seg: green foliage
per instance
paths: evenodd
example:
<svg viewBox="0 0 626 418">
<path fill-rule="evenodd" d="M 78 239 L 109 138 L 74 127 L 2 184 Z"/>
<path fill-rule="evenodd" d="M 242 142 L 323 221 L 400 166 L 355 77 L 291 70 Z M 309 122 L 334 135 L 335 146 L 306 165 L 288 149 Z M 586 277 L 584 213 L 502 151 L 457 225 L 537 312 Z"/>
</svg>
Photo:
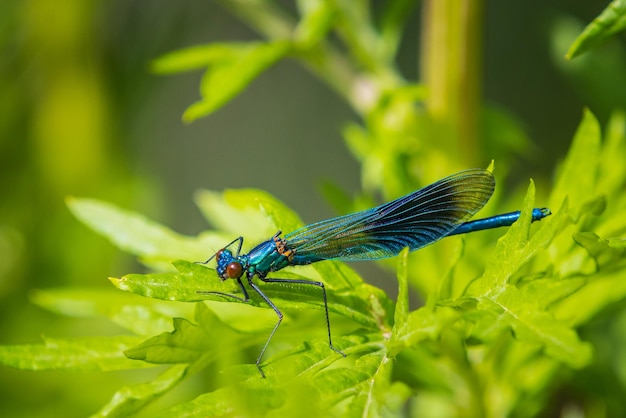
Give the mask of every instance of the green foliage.
<svg viewBox="0 0 626 418">
<path fill-rule="evenodd" d="M 344 358 L 328 347 L 320 288 L 292 284 L 258 283 L 286 316 L 262 363 L 267 378 L 262 380 L 253 362 L 276 321 L 275 312 L 253 291 L 248 303 L 204 291 L 238 294 L 236 282 L 219 280 L 211 265 L 196 264 L 243 233 L 246 247 L 281 230 L 290 232 L 303 224 L 296 214 L 266 192 L 248 189 L 197 193 L 196 203 L 213 228 L 196 236 L 184 236 L 139 214 L 94 199 L 70 198 L 67 203 L 74 216 L 120 249 L 135 256 L 150 272 L 109 279 L 116 289 L 61 288 L 34 292 L 31 301 L 44 309 L 73 318 L 106 318 L 121 328 L 120 335 L 61 339 L 44 337 L 44 343 L 0 346 L 0 363 L 19 369 L 94 372 L 155 368 L 161 373 L 154 379 L 121 387 L 95 416 L 295 416 L 304 414 L 312 416 L 400 416 L 408 411 L 415 416 L 531 416 L 549 410 L 558 384 L 582 386 L 585 398 L 573 406 L 602 405 L 610 413 L 620 410 L 611 403 L 626 390 L 626 357 L 620 349 L 612 349 L 593 332 L 593 321 L 614 310 L 624 320 L 626 203 L 626 118 L 615 112 L 602 139 L 600 125 L 591 112 L 585 111 L 569 152 L 558 171 L 548 199 L 531 180 L 522 200 L 512 193 L 505 198 L 522 208 L 522 218 L 505 232 L 489 231 L 449 239 L 413 254 L 404 251 L 387 265 L 397 264 L 398 297 L 395 304 L 384 291 L 368 284 L 346 264 L 329 261 L 283 270 L 277 276 L 325 282 L 335 345 L 348 355 Z M 401 32 L 414 1 L 393 1 L 375 18 L 370 16 L 367 2 L 304 0 L 298 2 L 299 21 L 279 11 L 270 1 L 223 3 L 267 38 L 261 41 L 220 43 L 193 47 L 166 55 L 152 64 L 159 74 L 206 69 L 200 88 L 201 99 L 188 108 L 183 117 L 188 122 L 216 111 L 242 92 L 255 78 L 284 58 L 292 58 L 309 68 L 346 100 L 363 120 L 343 129 L 348 146 L 361 163 L 365 190 L 393 198 L 479 158 L 462 155 L 478 145 L 453 143 L 451 135 L 437 135 L 437 144 L 423 140 L 447 130 L 419 107 L 430 95 L 424 85 L 403 79 L 393 64 L 401 39 Z M 509 161 L 512 149 L 528 150 L 527 139 L 513 118 L 490 108 L 485 114 L 486 149 L 475 150 L 499 161 Z M 617 0 L 572 45 L 572 57 L 624 28 L 624 2 Z M 182 400 L 166 397 L 167 406 L 154 415 L 151 405 L 185 380 L 200 377 L 209 382 Z M 576 377 L 599 370 L 612 378 L 611 390 L 599 393 Z M 331 189 L 345 211 L 372 204 L 371 194 L 354 201 Z M 537 224 L 531 224 L 531 209 L 546 202 L 555 214 Z M 507 207 L 500 188 L 488 210 L 496 212 Z M 409 304 L 411 291 L 418 291 L 426 300 L 420 308 Z M 623 344 L 626 331 L 612 329 L 611 340 Z"/>
<path fill-rule="evenodd" d="M 613 0 L 598 17 L 591 22 L 579 36 L 571 46 L 567 53 L 566 58 L 571 59 L 593 48 L 602 43 L 607 39 L 626 29 L 626 1 L 622 0 Z"/>
<path fill-rule="evenodd" d="M 71 340 L 60 340 L 48 338 L 44 338 L 45 345 L 26 345 L 1 347 L 0 354 L 5 365 L 27 370 L 62 370 L 88 372 L 93 371 L 106 371 L 128 369 L 146 366 L 139 363 L 131 361 L 123 355 L 124 350 L 134 346 L 142 340 L 138 337 L 122 336 L 115 337 L 103 337 L 83 338 Z"/>
<path fill-rule="evenodd" d="M 201 82 L 201 91 L 203 99 L 189 107 L 183 115 L 183 119 L 189 122 L 213 112 L 238 94 L 262 72 L 285 56 L 291 46 L 286 42 L 259 43 L 255 41 L 245 44 L 238 43 L 228 44 L 213 44 L 203 47 L 194 47 L 167 55 L 156 61 L 153 66 L 154 70 L 162 73 L 177 72 L 194 69 L 200 66 L 209 66 Z"/>
<path fill-rule="evenodd" d="M 211 373 L 216 384 L 212 390 L 162 411 L 161 416 L 274 416 L 295 414 L 301 406 L 298 400 L 305 396 L 313 414 L 376 416 L 399 414 L 407 401 L 417 415 L 438 409 L 455 416 L 491 416 L 518 415 L 540 410 L 554 379 L 565 368 L 578 369 L 589 366 L 593 360 L 592 346 L 580 338 L 576 330 L 609 304 L 626 299 L 623 277 L 626 221 L 619 213 L 625 209 L 624 176 L 607 169 L 626 155 L 625 119 L 616 114 L 603 145 L 596 119 L 586 112 L 567 158 L 563 162 L 549 201 L 559 210 L 537 225 L 531 225 L 530 212 L 535 203 L 535 185 L 531 182 L 522 205 L 523 217 L 505 232 L 493 249 L 481 233 L 464 239 L 481 243 L 478 248 L 462 245 L 464 238 L 450 238 L 463 248 L 450 261 L 450 269 L 424 307 L 414 309 L 408 303 L 408 286 L 418 276 L 437 281 L 437 271 L 415 266 L 416 258 L 404 251 L 398 258 L 399 296 L 395 306 L 381 290 L 367 284 L 344 264 L 329 261 L 283 271 L 280 276 L 326 281 L 335 343 L 348 355 L 345 359 L 329 349 L 323 327 L 323 305 L 317 287 L 260 283 L 264 291 L 286 314 L 287 319 L 263 364 L 268 379 L 262 379 L 253 364 L 254 356 L 276 320 L 274 314 L 253 291 L 248 306 L 231 298 L 196 293 L 207 290 L 236 293 L 235 283 L 220 281 L 212 268 L 186 261 L 174 261 L 174 270 L 159 271 L 163 261 L 177 254 L 173 249 L 183 244 L 188 251 L 206 252 L 217 234 L 211 231 L 196 237 L 183 237 L 137 214 L 89 199 L 72 199 L 67 202 L 78 217 L 123 250 L 131 252 L 158 271 L 147 274 L 131 274 L 111 281 L 117 288 L 131 293 L 66 289 L 37 292 L 32 301 L 55 312 L 78 317 L 106 316 L 136 335 L 59 340 L 46 338 L 43 345 L 2 346 L 0 358 L 5 365 L 32 370 L 104 371 L 169 365 L 168 369 L 152 381 L 121 388 L 98 416 L 121 416 L 138 411 L 191 375 Z M 198 198 L 208 219 L 215 224 L 255 211 L 273 230 L 300 226 L 299 218 L 265 192 L 231 190 L 222 195 L 202 191 Z M 479 277 L 466 277 L 460 269 L 477 252 L 489 254 Z M 267 227 L 260 225 L 256 233 L 262 234 Z"/>
</svg>

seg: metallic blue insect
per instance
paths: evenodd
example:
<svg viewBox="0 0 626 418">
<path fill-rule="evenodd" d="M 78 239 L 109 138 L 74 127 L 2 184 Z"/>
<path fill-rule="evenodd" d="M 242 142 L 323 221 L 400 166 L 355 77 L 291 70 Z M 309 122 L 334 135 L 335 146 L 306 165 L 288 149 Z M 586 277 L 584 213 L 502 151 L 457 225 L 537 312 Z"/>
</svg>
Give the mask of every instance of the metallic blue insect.
<svg viewBox="0 0 626 418">
<path fill-rule="evenodd" d="M 321 287 L 324 302 L 329 345 L 331 349 L 345 356 L 343 352 L 333 346 L 331 336 L 326 291 L 322 282 L 292 279 L 268 278 L 268 274 L 289 266 L 304 265 L 323 260 L 339 260 L 344 261 L 373 260 L 396 256 L 403 248 L 408 247 L 412 251 L 422 248 L 448 236 L 511 225 L 521 216 L 518 211 L 472 221 L 468 220 L 488 202 L 494 191 L 495 181 L 491 172 L 483 169 L 471 169 L 449 176 L 410 194 L 372 209 L 330 219 L 303 227 L 282 237 L 280 230 L 270 239 L 259 244 L 246 254 L 240 253 L 243 242 L 243 236 L 234 240 L 203 263 L 206 264 L 215 257 L 217 263 L 217 273 L 222 280 L 235 279 L 242 290 L 243 298 L 220 292 L 201 291 L 200 294 L 216 294 L 248 302 L 249 296 L 241 278 L 244 274 L 249 285 L 278 315 L 278 320 L 267 340 L 256 362 L 261 375 L 265 378 L 260 362 L 272 338 L 282 321 L 284 315 L 263 292 L 253 280 L 255 276 L 266 283 L 290 283 Z M 537 221 L 551 214 L 548 208 L 534 208 L 531 220 Z M 236 248 L 234 252 L 228 248 L 236 242 Z"/>
</svg>

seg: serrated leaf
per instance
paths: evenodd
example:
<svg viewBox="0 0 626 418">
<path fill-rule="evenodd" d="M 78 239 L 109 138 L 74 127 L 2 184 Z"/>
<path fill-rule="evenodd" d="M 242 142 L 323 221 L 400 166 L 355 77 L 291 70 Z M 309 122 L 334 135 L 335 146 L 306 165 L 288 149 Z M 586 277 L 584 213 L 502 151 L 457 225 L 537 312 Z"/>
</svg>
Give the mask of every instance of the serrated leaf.
<svg viewBox="0 0 626 418">
<path fill-rule="evenodd" d="M 188 302 L 206 300 L 229 302 L 241 304 L 243 301 L 224 296 L 212 294 L 203 294 L 197 292 L 221 292 L 243 297 L 234 281 L 220 281 L 214 270 L 188 261 L 178 260 L 173 264 L 179 273 L 132 274 L 117 278 L 110 279 L 115 286 L 122 290 L 132 292 L 142 296 L 164 300 Z M 329 310 L 349 318 L 363 325 L 377 328 L 380 324 L 372 316 L 372 298 L 375 298 L 378 304 L 384 304 L 386 313 L 389 308 L 388 300 L 382 291 L 362 282 L 356 287 L 352 287 L 345 274 L 336 274 L 330 277 L 344 286 L 335 288 L 331 282 L 327 290 Z M 321 289 L 317 286 L 299 285 L 284 283 L 258 283 L 264 292 L 278 307 L 295 309 L 308 308 L 324 309 Z M 266 302 L 255 292 L 248 290 L 250 296 L 249 305 L 269 308 Z M 309 277 L 281 272 L 283 278 L 305 279 L 313 280 Z M 336 264 L 327 261 L 323 269 L 331 268 Z"/>
<path fill-rule="evenodd" d="M 535 255 L 546 248 L 550 243 L 556 232 L 559 222 L 560 215 L 556 214 L 540 222 L 536 227 L 535 233 L 529 237 L 531 223 L 531 213 L 533 208 L 535 192 L 534 182 L 531 181 L 523 205 L 522 212 L 519 219 L 508 229 L 505 235 L 498 240 L 494 253 L 492 254 L 482 277 L 472 283 L 468 291 L 468 296 L 489 295 L 495 294 L 507 284 L 512 276 L 517 272 Z"/>
<path fill-rule="evenodd" d="M 372 356 L 371 362 L 375 368 L 372 378 L 365 382 L 360 383 L 345 411 L 341 411 L 342 416 L 380 417 L 381 416 L 395 416 L 400 414 L 412 394 L 412 390 L 405 384 L 401 382 L 393 382 L 392 374 L 393 370 L 396 366 L 396 362 L 388 358 L 381 359 Z"/>
<path fill-rule="evenodd" d="M 201 265 L 182 260 L 172 263 L 178 272 L 172 273 L 132 274 L 126 275 L 121 278 L 109 278 L 114 286 L 121 290 L 134 293 L 145 297 L 163 300 L 186 302 L 202 301 L 206 298 L 198 292 L 206 290 L 209 285 L 213 289 L 226 292 L 236 290 L 229 282 L 221 282 L 214 271 Z M 212 281 L 216 283 L 213 287 Z"/>
<path fill-rule="evenodd" d="M 350 398 L 347 410 L 339 409 L 339 416 L 345 416 L 349 413 L 353 416 L 378 416 L 378 404 L 370 397 L 375 394 L 374 385 L 385 378 L 381 369 L 391 370 L 383 367 L 391 361 L 383 351 L 375 351 L 370 353 L 359 356 L 352 367 L 335 368 L 321 372 L 316 380 L 315 385 L 320 393 L 320 397 L 325 400 L 325 409 L 329 410 L 334 406 L 344 402 Z"/>
<path fill-rule="evenodd" d="M 116 336 L 114 337 L 91 337 L 71 339 L 62 339 L 44 338 L 44 344 L 0 346 L 0 362 L 4 365 L 25 370 L 39 371 L 44 370 L 59 370 L 87 372 L 121 370 L 148 367 L 146 363 L 131 360 L 124 356 L 123 351 L 142 341 L 139 337 L 129 336 Z"/>
<path fill-rule="evenodd" d="M 479 298 L 478 312 L 492 312 L 502 324 L 510 327 L 515 334 L 516 338 L 525 343 L 534 344 L 544 347 L 545 353 L 575 368 L 579 368 L 588 364 L 592 357 L 592 349 L 590 344 L 582 342 L 573 328 L 568 324 L 557 320 L 553 315 L 548 312 L 537 302 L 542 300 L 542 292 L 532 293 L 525 288 L 519 289 L 515 286 L 508 285 L 496 297 Z M 490 327 L 493 323 L 493 317 L 485 317 L 485 323 Z"/>
<path fill-rule="evenodd" d="M 327 339 L 319 339 L 315 341 L 305 342 L 287 350 L 265 361 L 263 365 L 268 379 L 281 383 L 296 378 L 309 382 L 324 373 L 328 373 L 326 377 L 333 375 L 332 370 L 341 367 L 352 367 L 354 361 L 363 355 L 384 350 L 382 342 L 382 336 L 379 332 L 369 333 L 364 330 L 359 330 L 350 334 L 337 337 L 333 341 L 334 345 L 341 348 L 346 357 L 332 350 L 329 346 Z M 288 383 L 284 390 L 288 390 Z"/>
<path fill-rule="evenodd" d="M 207 353 L 212 353 L 213 358 L 218 356 L 218 348 L 223 344 L 216 344 L 216 341 L 224 342 L 225 327 L 221 326 L 218 332 L 210 327 L 218 325 L 217 320 L 209 323 L 194 324 L 184 318 L 173 318 L 174 330 L 148 339 L 125 351 L 126 355 L 132 359 L 145 361 L 149 363 L 160 364 L 192 363 Z"/>
<path fill-rule="evenodd" d="M 264 366 L 267 378 L 249 375 L 232 386 L 227 386 L 214 392 L 201 395 L 192 401 L 179 404 L 162 412 L 158 417 L 177 416 L 197 417 L 212 416 L 259 416 L 268 417 L 293 416 L 302 413 L 302 404 L 296 401 L 307 395 L 306 412 L 314 412 L 327 413 L 335 408 L 339 411 L 345 411 L 354 399 L 358 404 L 351 406 L 355 409 L 364 410 L 368 399 L 357 396 L 369 387 L 385 361 L 384 352 L 379 350 L 380 346 L 376 341 L 377 336 L 354 336 L 338 338 L 339 345 L 348 347 L 348 359 L 330 351 L 327 343 L 320 342 L 293 349 L 291 353 L 269 361 Z M 347 416 L 339 412 L 339 416 Z"/>
<path fill-rule="evenodd" d="M 409 313 L 407 319 L 407 323 L 402 333 L 398 333 L 396 337 L 389 341 L 387 348 L 390 357 L 394 357 L 407 347 L 411 347 L 427 339 L 437 339 L 442 329 L 456 321 L 459 318 L 460 314 L 451 309 L 439 309 L 436 311 L 429 307 L 423 307 Z"/>
<path fill-rule="evenodd" d="M 176 365 L 169 368 L 157 378 L 148 382 L 124 387 L 116 392 L 109 403 L 103 407 L 99 412 L 91 416 L 94 418 L 99 417 L 126 417 L 139 410 L 173 388 L 177 384 L 186 376 L 187 369 L 187 365 Z"/>
<path fill-rule="evenodd" d="M 626 29 L 626 0 L 613 0 L 585 29 L 577 38 L 571 46 L 566 55 L 566 59 L 571 59 L 595 47 L 617 33 Z"/>
<path fill-rule="evenodd" d="M 586 323 L 595 315 L 613 303 L 621 301 L 626 297 L 626 280 L 624 280 L 624 274 L 622 268 L 617 270 L 597 273 L 593 276 L 593 280 L 588 280 L 584 287 L 569 297 L 559 302 L 553 310 L 556 317 L 564 319 L 570 324 L 577 326 Z"/>
<path fill-rule="evenodd" d="M 303 355 L 288 356 L 269 363 L 267 368 L 275 380 L 274 386 L 282 393 L 286 394 L 286 399 L 283 405 L 272 412 L 272 416 L 290 416 L 297 414 L 298 403 L 290 402 L 291 399 L 300 399 L 303 394 L 309 394 L 308 399 L 315 400 L 311 406 L 322 413 L 332 411 L 335 416 L 352 416 L 348 411 L 361 411 L 357 416 L 363 416 L 364 411 L 370 410 L 375 416 L 378 409 L 373 399 L 361 394 L 377 395 L 376 386 L 385 383 L 392 362 L 386 355 L 380 340 L 380 334 L 368 334 L 339 338 L 339 346 L 346 347 L 345 351 L 348 357 L 344 358 L 335 355 L 327 356 L 327 348 L 321 343 L 314 344 Z"/>
<path fill-rule="evenodd" d="M 237 95 L 260 74 L 281 59 L 289 52 L 292 44 L 288 41 L 275 41 L 270 43 L 252 42 L 245 44 L 235 44 L 229 45 L 231 52 L 222 54 L 229 58 L 211 64 L 204 75 L 201 84 L 202 100 L 193 104 L 186 109 L 183 115 L 183 120 L 190 122 L 198 118 L 209 114 L 221 107 Z"/>
<path fill-rule="evenodd" d="M 626 295 L 626 283 L 623 279 L 625 240 L 620 238 L 605 239 L 592 232 L 576 232 L 573 237 L 575 242 L 586 251 L 587 258 L 593 260 L 594 267 L 589 274 L 582 275 L 586 284 L 577 292 L 570 297 L 561 301 L 556 305 L 555 312 L 559 317 L 563 318 L 576 325 L 586 322 L 594 315 L 614 302 L 622 300 Z"/>
<path fill-rule="evenodd" d="M 616 241 L 611 241 L 601 238 L 597 234 L 590 232 L 579 232 L 574 234 L 573 239 L 580 245 L 587 250 L 589 254 L 595 261 L 598 270 L 599 270 L 609 265 L 618 263 L 624 259 L 625 249 L 619 245 L 615 245 Z"/>
<path fill-rule="evenodd" d="M 155 418 L 183 417 L 187 418 L 222 417 L 261 417 L 266 416 L 267 412 L 284 402 L 285 394 L 275 390 L 264 382 L 250 379 L 236 386 L 226 386 L 211 392 L 203 394 L 188 402 L 183 402 L 161 411 L 157 414 Z"/>
<path fill-rule="evenodd" d="M 361 277 L 345 263 L 333 261 L 326 261 L 313 264 L 312 268 L 327 285 L 329 301 L 329 310 L 333 304 L 332 310 L 341 311 L 343 315 L 365 326 L 372 327 L 375 323 L 378 329 L 385 331 L 390 330 L 393 316 L 394 304 L 384 291 L 363 281 Z M 308 275 L 308 279 L 314 279 L 314 276 Z"/>
<path fill-rule="evenodd" d="M 174 330 L 152 337 L 125 351 L 126 355 L 130 358 L 156 364 L 189 364 L 193 366 L 191 370 L 197 371 L 216 361 L 220 362 L 220 368 L 229 367 L 233 364 L 241 363 L 240 352 L 247 347 L 262 343 L 268 335 L 260 334 L 253 336 L 237 332 L 227 324 L 223 322 L 204 304 L 196 304 L 196 311 L 195 324 L 183 318 L 174 318 Z M 256 376 L 258 372 L 255 367 L 250 373 Z"/>
<path fill-rule="evenodd" d="M 587 109 L 583 113 L 583 118 L 578 128 L 567 156 L 561 168 L 552 194 L 550 198 L 550 208 L 560 208 L 567 195 L 571 207 L 576 210 L 583 204 L 596 197 L 595 190 L 601 142 L 599 123 L 593 114 Z M 579 213 L 572 213 L 573 218 L 578 219 Z"/>
<path fill-rule="evenodd" d="M 481 339 L 490 339 L 502 333 L 505 328 L 511 328 L 518 339 L 525 343 L 542 346 L 547 354 L 574 367 L 582 367 L 591 360 L 591 346 L 580 341 L 576 333 L 569 324 L 557 320 L 547 309 L 551 303 L 562 297 L 562 290 L 558 293 L 525 284 L 518 284 L 512 279 L 531 258 L 549 245 L 559 224 L 560 213 L 542 221 L 533 235 L 529 235 L 531 220 L 530 214 L 534 201 L 534 185 L 531 181 L 524 202 L 520 219 L 510 227 L 506 234 L 498 240 L 495 251 L 487 265 L 484 275 L 470 286 L 467 296 L 474 296 L 478 302 L 475 312 L 471 313 L 467 318 L 476 323 L 472 333 Z M 568 287 L 567 291 L 571 293 L 575 290 Z"/>
<path fill-rule="evenodd" d="M 162 364 L 191 363 L 195 361 L 198 357 L 211 348 L 213 342 L 206 335 L 201 328 L 182 318 L 174 318 L 174 331 L 158 335 L 147 340 L 125 351 L 126 356 L 132 359 L 145 361 L 149 363 Z"/>
</svg>

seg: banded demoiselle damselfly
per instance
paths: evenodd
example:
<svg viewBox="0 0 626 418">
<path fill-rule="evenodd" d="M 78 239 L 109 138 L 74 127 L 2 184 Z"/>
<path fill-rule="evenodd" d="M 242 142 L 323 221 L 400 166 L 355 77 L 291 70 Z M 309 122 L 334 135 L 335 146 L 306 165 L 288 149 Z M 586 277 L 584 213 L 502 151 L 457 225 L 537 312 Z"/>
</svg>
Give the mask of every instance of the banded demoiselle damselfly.
<svg viewBox="0 0 626 418">
<path fill-rule="evenodd" d="M 250 287 L 274 310 L 278 318 L 256 361 L 256 365 L 262 377 L 266 377 L 260 364 L 267 347 L 282 321 L 284 315 L 253 280 L 255 276 L 265 283 L 285 283 L 311 285 L 321 288 L 324 304 L 329 345 L 331 349 L 345 356 L 343 352 L 333 346 L 331 334 L 326 291 L 323 282 L 305 280 L 265 277 L 271 272 L 278 271 L 288 266 L 304 265 L 324 260 L 356 261 L 361 260 L 373 260 L 396 256 L 405 246 L 414 251 L 448 236 L 511 225 L 520 217 L 520 211 L 507 213 L 473 221 L 469 221 L 488 201 L 494 192 L 495 182 L 492 172 L 482 169 L 471 169 L 454 174 L 408 195 L 374 208 L 308 225 L 281 237 L 281 230 L 270 239 L 258 245 L 246 254 L 241 254 L 243 236 L 234 240 L 203 263 L 206 264 L 215 257 L 217 263 L 217 273 L 222 280 L 235 279 L 243 292 L 243 297 L 220 292 L 200 291 L 201 294 L 216 294 L 248 302 L 249 295 L 241 279 L 244 274 Z M 537 221 L 551 214 L 548 208 L 534 208 L 531 220 Z M 234 252 L 229 249 L 234 243 L 236 247 Z"/>
</svg>

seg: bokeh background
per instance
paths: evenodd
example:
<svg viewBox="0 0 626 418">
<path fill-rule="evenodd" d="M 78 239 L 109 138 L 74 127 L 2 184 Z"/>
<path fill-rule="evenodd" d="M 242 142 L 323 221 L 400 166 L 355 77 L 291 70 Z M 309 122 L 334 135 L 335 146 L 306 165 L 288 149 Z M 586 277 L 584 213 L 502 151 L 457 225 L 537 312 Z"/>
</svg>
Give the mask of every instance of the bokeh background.
<svg viewBox="0 0 626 418">
<path fill-rule="evenodd" d="M 95 324 L 60 319 L 28 303 L 32 289 L 72 285 L 107 286 L 106 278 L 143 269 L 74 219 L 65 206 L 66 196 L 96 197 L 144 213 L 184 234 L 196 234 L 207 227 L 191 199 L 195 190 L 252 187 L 268 190 L 299 212 L 305 221 L 315 221 L 335 214 L 319 193 L 320 182 L 330 180 L 348 192 L 360 190 L 359 166 L 344 144 L 341 129 L 356 117 L 348 105 L 297 63 L 285 60 L 260 77 L 243 94 L 211 116 L 184 125 L 180 115 L 197 97 L 201 72 L 167 76 L 152 75 L 149 62 L 163 54 L 186 46 L 221 41 L 256 39 L 257 35 L 213 1 L 86 1 L 12 0 L 0 2 L 0 242 L 0 344 L 37 343 L 41 334 L 52 336 L 89 335 Z M 569 41 L 606 6 L 606 1 L 485 2 L 483 100 L 515 116 L 534 146 L 531 152 L 514 163 L 520 177 L 550 180 L 557 162 L 563 157 L 585 106 L 589 106 L 603 124 L 613 109 L 626 107 L 625 79 L 624 36 L 618 37 L 591 56 L 568 62 L 563 58 Z M 76 376 L 57 373 L 37 374 L 0 368 L 0 416 L 57 416 L 61 404 L 78 417 L 92 412 L 93 405 L 106 402 L 115 388 L 135 377 L 121 373 L 104 380 L 99 376 Z M 409 23 L 398 60 L 400 71 L 408 79 L 418 79 L 421 20 L 418 6 Z M 294 9 L 293 3 L 282 1 L 286 9 Z M 107 325 L 102 323 L 100 333 L 107 333 Z"/>
</svg>

